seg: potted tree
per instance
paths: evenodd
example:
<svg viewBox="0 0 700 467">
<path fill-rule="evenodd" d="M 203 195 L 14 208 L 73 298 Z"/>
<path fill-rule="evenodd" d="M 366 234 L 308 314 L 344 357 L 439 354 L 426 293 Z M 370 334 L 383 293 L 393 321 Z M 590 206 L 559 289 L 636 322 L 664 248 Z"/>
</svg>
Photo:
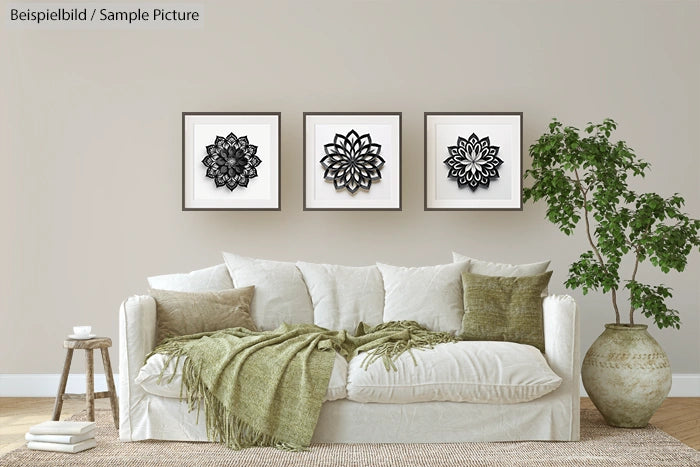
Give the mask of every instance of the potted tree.
<svg viewBox="0 0 700 467">
<path fill-rule="evenodd" d="M 639 279 L 640 266 L 650 264 L 667 274 L 670 270 L 683 271 L 689 254 L 700 246 L 698 235 L 700 220 L 693 219 L 681 211 L 685 199 L 677 194 L 665 198 L 655 193 L 637 193 L 628 187 L 628 179 L 645 175 L 651 165 L 637 157 L 624 141 L 611 142 L 611 136 L 617 125 L 611 118 L 599 124 L 588 124 L 584 132 L 553 119 L 546 132 L 529 148 L 533 166 L 524 173 L 535 181 L 532 186 L 524 189 L 524 201 L 544 199 L 547 204 L 546 217 L 567 235 L 572 235 L 582 220 L 588 247 L 570 267 L 566 288 L 582 288 L 583 295 L 595 290 L 610 295 L 615 322 L 609 324 L 587 352 L 582 365 L 582 381 L 592 401 L 610 425 L 624 427 L 644 427 L 666 397 L 671 385 L 670 364 L 664 351 L 647 331 L 647 324 L 635 324 L 635 313 L 639 311 L 661 329 L 667 327 L 680 328 L 679 314 L 665 303 L 673 295 L 666 285 L 649 285 Z M 628 259 L 631 273 L 623 282 L 619 272 L 624 259 Z M 623 311 L 619 295 L 627 295 L 628 309 Z"/>
</svg>

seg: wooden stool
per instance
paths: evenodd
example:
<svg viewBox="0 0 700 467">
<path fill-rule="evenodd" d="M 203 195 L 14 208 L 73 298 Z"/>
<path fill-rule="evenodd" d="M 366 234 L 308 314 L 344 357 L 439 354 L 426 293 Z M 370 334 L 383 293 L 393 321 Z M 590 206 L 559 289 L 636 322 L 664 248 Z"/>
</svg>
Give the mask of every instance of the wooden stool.
<svg viewBox="0 0 700 467">
<path fill-rule="evenodd" d="M 63 347 L 67 349 L 65 361 L 54 407 L 52 420 L 59 421 L 64 400 L 85 398 L 89 421 L 95 421 L 94 399 L 109 397 L 115 426 L 119 429 L 119 418 L 117 398 L 108 350 L 112 345 L 111 339 L 106 337 L 97 337 L 83 340 L 70 339 L 64 340 Z M 86 351 L 86 394 L 65 394 L 66 386 L 74 349 L 81 349 Z M 108 387 L 108 391 L 102 392 L 94 392 L 94 370 L 93 349 L 101 349 L 102 360 Z"/>
</svg>

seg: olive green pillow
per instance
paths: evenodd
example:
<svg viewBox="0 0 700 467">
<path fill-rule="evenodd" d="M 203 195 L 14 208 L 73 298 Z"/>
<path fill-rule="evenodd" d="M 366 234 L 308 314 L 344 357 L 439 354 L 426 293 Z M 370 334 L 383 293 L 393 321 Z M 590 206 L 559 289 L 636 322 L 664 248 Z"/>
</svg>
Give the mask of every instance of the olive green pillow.
<svg viewBox="0 0 700 467">
<path fill-rule="evenodd" d="M 485 276 L 466 272 L 462 273 L 465 309 L 459 338 L 463 340 L 506 341 L 532 345 L 544 353 L 544 331 L 543 326 L 542 293 L 547 287 L 553 271 L 549 271 L 539 275 L 516 277 Z"/>
<path fill-rule="evenodd" d="M 155 289 L 151 289 L 149 293 L 156 301 L 157 343 L 168 337 L 215 331 L 233 327 L 242 327 L 255 331 L 257 329 L 250 315 L 250 306 L 254 291 L 254 286 L 210 292 L 183 292 Z"/>
</svg>

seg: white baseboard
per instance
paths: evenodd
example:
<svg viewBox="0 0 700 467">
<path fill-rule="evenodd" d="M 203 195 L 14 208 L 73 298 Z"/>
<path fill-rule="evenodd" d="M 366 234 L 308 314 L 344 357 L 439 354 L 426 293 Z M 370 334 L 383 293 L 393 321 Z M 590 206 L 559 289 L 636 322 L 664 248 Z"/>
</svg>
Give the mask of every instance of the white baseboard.
<svg viewBox="0 0 700 467">
<path fill-rule="evenodd" d="M 0 374 L 0 397 L 55 397 L 60 379 L 60 374 Z M 687 374 L 679 373 L 672 376 L 672 387 L 668 397 L 700 397 L 700 374 Z M 66 393 L 85 393 L 85 374 L 71 374 L 68 380 Z M 95 374 L 95 391 L 107 391 L 106 382 L 103 374 Z M 581 382 L 580 390 L 582 397 L 588 396 Z M 118 388 L 119 374 L 114 374 L 115 384 Z"/>
<path fill-rule="evenodd" d="M 0 397 L 55 397 L 57 392 L 60 379 L 60 374 L 0 374 Z M 85 393 L 86 387 L 86 374 L 71 374 L 68 379 L 66 393 L 74 393 L 78 394 Z M 107 390 L 107 384 L 104 375 L 95 373 L 94 388 L 95 392 Z M 119 374 L 114 374 L 115 386 L 118 390 Z"/>
<path fill-rule="evenodd" d="M 700 397 L 700 374 L 693 374 L 677 373 L 672 375 L 672 386 L 668 397 Z M 587 397 L 587 395 L 582 382 L 580 386 L 581 397 Z"/>
</svg>

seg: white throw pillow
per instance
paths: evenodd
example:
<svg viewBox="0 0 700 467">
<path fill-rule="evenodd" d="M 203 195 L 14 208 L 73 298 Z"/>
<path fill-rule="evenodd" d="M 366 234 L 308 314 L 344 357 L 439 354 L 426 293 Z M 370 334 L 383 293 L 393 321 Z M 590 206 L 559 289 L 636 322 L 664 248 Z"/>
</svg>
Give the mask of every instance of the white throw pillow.
<svg viewBox="0 0 700 467">
<path fill-rule="evenodd" d="M 367 353 L 362 353 L 350 360 L 348 372 L 347 399 L 364 403 L 410 403 L 434 401 L 444 401 L 501 404 L 519 403 L 536 399 L 556 389 L 563 380 L 551 370 L 541 352 L 532 346 L 507 342 L 465 341 L 454 343 L 439 344 L 429 350 L 414 350 L 415 364 L 411 354 L 405 352 L 396 359 L 395 364 L 398 371 L 387 371 L 381 359 L 376 360 L 366 370 L 361 366 Z"/>
<path fill-rule="evenodd" d="M 284 322 L 290 324 L 313 323 L 313 306 L 301 273 L 294 263 L 250 258 L 228 253 L 223 253 L 224 259 L 234 284 L 236 288 L 254 285 L 255 291 L 251 305 L 251 315 L 259 330 L 271 330 L 276 328 Z"/>
<path fill-rule="evenodd" d="M 469 261 L 470 264 L 467 272 L 489 276 L 513 277 L 528 276 L 541 274 L 547 271 L 550 261 L 546 261 L 534 263 L 515 265 L 511 264 L 490 262 L 471 258 L 455 252 L 453 252 L 453 262 Z"/>
<path fill-rule="evenodd" d="M 218 265 L 186 273 L 172 274 L 148 277 L 149 288 L 153 289 L 186 292 L 203 292 L 218 291 L 235 288 L 225 264 Z"/>
<path fill-rule="evenodd" d="M 400 267 L 377 263 L 383 278 L 385 294 L 383 321 L 413 320 L 431 330 L 437 331 L 456 332 L 461 328 L 462 318 L 464 310 L 461 273 L 467 270 L 469 261 L 425 267 Z"/>
<path fill-rule="evenodd" d="M 459 253 L 453 252 L 453 262 L 459 262 L 467 260 L 470 264 L 467 272 L 489 276 L 512 277 L 532 276 L 541 274 L 546 272 L 549 266 L 551 261 L 547 261 L 515 265 L 511 264 L 490 262 L 476 259 L 465 256 Z M 543 298 L 548 295 L 548 288 L 545 288 L 542 293 Z"/>
<path fill-rule="evenodd" d="M 296 264 L 302 274 L 313 303 L 314 313 L 314 324 L 332 330 L 339 330 L 344 329 L 353 334 L 361 321 L 371 325 L 376 325 L 382 322 L 384 303 L 384 288 L 381 274 L 377 266 L 356 267 L 298 262 Z"/>
<path fill-rule="evenodd" d="M 163 370 L 168 357 L 162 354 L 154 354 L 147 360 L 145 365 L 140 370 L 135 380 L 147 393 L 168 398 L 179 398 L 182 384 L 182 367 L 187 357 L 171 359 L 164 371 Z M 347 372 L 348 365 L 345 358 L 336 353 L 334 364 L 324 401 L 328 401 L 346 398 Z"/>
</svg>

